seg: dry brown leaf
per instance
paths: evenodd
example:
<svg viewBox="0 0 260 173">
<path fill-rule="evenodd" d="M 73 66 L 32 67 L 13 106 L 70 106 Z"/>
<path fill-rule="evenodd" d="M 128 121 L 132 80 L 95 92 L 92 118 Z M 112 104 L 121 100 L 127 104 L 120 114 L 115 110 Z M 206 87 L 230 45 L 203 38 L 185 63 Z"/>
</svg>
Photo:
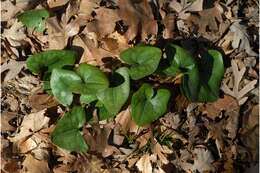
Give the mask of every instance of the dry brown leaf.
<svg viewBox="0 0 260 173">
<path fill-rule="evenodd" d="M 190 1 L 182 0 L 181 1 L 181 2 L 176 1 L 178 0 L 174 0 L 170 2 L 169 7 L 175 10 L 178 14 L 178 18 L 182 19 L 186 19 L 191 15 L 188 12 L 202 11 L 203 9 L 203 0 Z"/>
<path fill-rule="evenodd" d="M 82 56 L 81 56 L 79 64 L 80 63 L 85 63 L 95 65 L 97 65 L 96 59 L 93 57 L 91 52 L 90 51 L 90 50 L 84 42 L 80 37 L 81 36 L 75 36 L 75 39 L 74 37 L 72 45 L 74 46 L 73 49 L 79 52 L 82 52 Z"/>
<path fill-rule="evenodd" d="M 113 143 L 120 146 L 120 144 L 121 146 L 124 141 L 125 137 L 126 136 L 124 136 L 120 134 L 120 128 L 119 128 L 116 126 L 115 125 L 113 136 Z"/>
<path fill-rule="evenodd" d="M 208 149 L 204 148 L 195 148 L 191 153 L 186 150 L 181 150 L 180 153 L 180 157 L 173 161 L 173 163 L 177 165 L 187 172 L 190 173 L 198 171 L 202 173 L 202 172 L 206 172 L 215 171 L 215 168 L 212 163 L 214 161 L 213 157 L 211 153 Z M 187 161 L 192 159 L 194 162 L 193 164 Z"/>
<path fill-rule="evenodd" d="M 41 110 L 45 108 L 48 108 L 53 107 L 57 105 L 58 105 L 57 101 L 51 96 L 50 95 L 38 92 L 36 93 L 32 94 L 34 95 L 29 96 L 29 102 L 33 109 L 35 109 L 37 111 Z"/>
<path fill-rule="evenodd" d="M 142 135 L 136 139 L 136 142 L 139 142 L 139 146 L 137 147 L 141 148 L 144 147 L 152 136 L 152 132 L 150 129 L 148 132 Z"/>
<path fill-rule="evenodd" d="M 52 173 L 64 173 L 71 172 L 72 171 L 70 167 L 67 165 L 60 165 L 56 167 L 54 167 L 52 171 L 54 172 Z"/>
<path fill-rule="evenodd" d="M 63 49 L 67 44 L 68 38 L 65 34 L 63 30 L 63 27 L 58 20 L 57 17 L 51 17 L 47 19 L 46 24 L 48 34 L 47 36 L 47 40 L 49 43 L 49 49 Z"/>
<path fill-rule="evenodd" d="M 94 125 L 93 126 L 91 132 L 86 128 L 83 129 L 84 138 L 85 138 L 90 147 L 89 151 L 95 151 L 101 153 L 103 153 L 108 145 L 108 138 L 111 133 L 112 129 L 113 128 L 109 127 L 109 124 L 105 124 L 102 128 L 102 125 L 96 124 Z"/>
<path fill-rule="evenodd" d="M 11 125 L 10 126 L 10 122 L 9 124 L 10 120 L 14 119 L 17 115 L 16 113 L 12 112 L 2 112 L 1 115 L 1 125 L 0 123 L 1 131 L 5 132 L 3 131 L 14 131 L 16 128 Z"/>
<path fill-rule="evenodd" d="M 215 171 L 215 169 L 212 163 L 214 161 L 213 157 L 211 153 L 208 149 L 200 148 L 195 148 L 193 152 L 194 156 L 195 154 L 194 163 L 191 169 L 194 171 L 198 170 L 200 172 L 211 171 Z"/>
<path fill-rule="evenodd" d="M 221 6 L 221 5 L 216 2 L 215 1 L 214 7 L 197 12 L 195 14 L 191 14 L 189 18 L 188 17 L 186 22 L 189 28 L 194 28 L 194 25 L 197 26 L 198 32 L 200 34 L 206 38 L 210 40 L 215 40 L 219 38 L 228 28 L 229 24 L 229 21 L 225 20 L 226 21 L 223 20 L 222 15 L 224 13 L 224 9 Z"/>
<path fill-rule="evenodd" d="M 164 24 L 165 28 L 163 31 L 163 37 L 166 39 L 173 38 L 174 34 L 175 27 L 176 21 L 175 22 L 176 17 L 172 14 L 169 14 L 165 16 L 162 22 Z"/>
<path fill-rule="evenodd" d="M 180 124 L 181 121 L 180 116 L 179 114 L 170 112 L 168 113 L 161 118 L 159 119 L 161 123 L 165 126 L 173 129 L 177 129 Z"/>
<path fill-rule="evenodd" d="M 5 163 L 5 161 L 1 160 L 1 167 L 2 165 L 1 169 L 1 173 L 21 173 L 21 165 L 15 160 L 9 160 L 9 161 Z"/>
<path fill-rule="evenodd" d="M 174 151 L 172 151 L 166 146 L 161 146 L 157 141 L 155 145 L 154 144 L 153 152 L 159 159 L 163 164 L 168 164 L 169 162 L 166 156 L 164 155 L 166 154 L 170 154 Z"/>
<path fill-rule="evenodd" d="M 118 1 L 119 11 L 119 15 L 122 19 L 128 25 L 128 29 L 126 33 L 125 32 L 126 37 L 128 40 L 132 40 L 139 34 L 140 34 L 143 41 L 151 34 L 152 35 L 156 35 L 158 30 L 157 21 L 155 20 L 154 19 L 151 7 L 150 6 L 148 0 L 146 0 L 139 2 L 134 2 L 130 0 L 120 0 Z M 140 31 L 139 27 L 141 27 L 141 33 L 138 31 Z"/>
<path fill-rule="evenodd" d="M 226 54 L 228 54 L 232 52 L 236 49 L 237 49 L 240 51 L 244 51 L 244 49 L 246 53 L 251 56 L 257 56 L 256 52 L 253 51 L 250 45 L 250 39 L 247 31 L 247 27 L 241 24 L 240 25 L 240 20 L 233 22 L 231 26 L 229 27 L 229 31 L 223 38 L 219 43 L 219 46 L 223 47 L 224 50 Z"/>
<path fill-rule="evenodd" d="M 25 140 L 21 140 L 15 143 L 14 147 L 17 147 L 14 149 L 17 149 L 19 153 L 26 153 L 31 152 L 29 153 L 33 154 L 34 158 L 40 160 L 47 160 L 49 157 L 48 147 L 49 148 L 51 147 L 50 144 L 49 136 L 41 136 L 43 135 L 38 133 L 33 135 L 29 138 Z M 47 137 L 47 141 L 46 139 Z"/>
<path fill-rule="evenodd" d="M 101 0 L 81 0 L 79 7 L 79 14 L 84 15 L 87 17 L 90 17 L 92 12 L 93 12 L 95 8 L 98 8 Z"/>
<path fill-rule="evenodd" d="M 17 142 L 29 136 L 35 132 L 36 132 L 42 129 L 43 128 L 48 126 L 49 118 L 45 116 L 44 115 L 46 111 L 46 109 L 40 111 L 39 112 L 33 113 L 30 114 L 25 116 L 21 125 L 19 128 L 19 133 L 15 134 L 15 136 L 14 137 L 10 137 L 9 140 L 12 142 Z"/>
<path fill-rule="evenodd" d="M 117 155 L 121 154 L 120 150 L 117 148 L 113 146 L 109 145 L 107 145 L 104 149 L 102 153 L 102 157 L 105 157 L 103 158 L 111 156 L 112 155 Z"/>
<path fill-rule="evenodd" d="M 224 98 L 220 98 L 215 102 L 211 103 L 207 103 L 203 108 L 202 111 L 205 111 L 207 114 L 207 116 L 214 120 L 214 119 L 220 115 L 221 111 L 225 111 L 228 115 L 229 114 L 233 112 L 239 113 L 239 106 L 237 100 L 236 101 L 233 97 L 226 95 L 224 95 Z"/>
<path fill-rule="evenodd" d="M 136 165 L 140 172 L 141 171 L 143 173 L 152 173 L 152 166 L 150 160 L 150 155 L 148 154 L 144 154 L 136 164 Z"/>
<path fill-rule="evenodd" d="M 24 76 L 19 78 L 14 78 L 14 79 L 7 82 L 6 81 L 6 85 L 13 86 L 11 87 L 15 86 L 15 89 L 18 91 L 19 95 L 16 95 L 20 98 L 21 104 L 23 101 L 27 101 L 26 98 L 27 97 L 19 97 L 19 96 L 23 95 L 27 96 L 30 95 L 31 92 L 34 92 L 40 88 L 40 81 L 35 76 L 27 74 L 27 75 Z"/>
<path fill-rule="evenodd" d="M 1 1 L 1 21 L 7 21 L 11 19 L 15 16 L 15 14 L 19 12 L 20 9 L 15 6 L 11 1 L 7 0 L 5 1 Z"/>
<path fill-rule="evenodd" d="M 113 32 L 115 28 L 116 24 L 116 22 L 120 20 L 120 19 L 118 15 L 117 9 L 110 9 L 102 7 L 95 10 L 96 15 L 95 18 L 96 20 L 97 18 L 97 30 L 101 38 L 102 38 L 107 35 Z"/>
<path fill-rule="evenodd" d="M 154 173 L 166 173 L 163 169 L 159 167 L 158 169 L 154 169 Z"/>
<path fill-rule="evenodd" d="M 70 1 L 68 0 L 47 0 L 47 3 L 50 8 L 53 8 L 65 5 L 66 4 Z"/>
<path fill-rule="evenodd" d="M 17 61 L 10 59 L 10 60 L 2 65 L 1 66 L 1 73 L 2 73 L 8 70 L 8 71 L 4 78 L 4 82 L 6 82 L 14 78 L 19 74 L 23 67 L 25 67 L 25 61 Z"/>
<path fill-rule="evenodd" d="M 46 160 L 41 160 L 41 161 L 34 158 L 32 155 L 28 154 L 27 156 L 26 154 L 25 160 L 23 162 L 23 173 L 51 173 L 51 172 L 48 165 L 48 161 Z"/>
<path fill-rule="evenodd" d="M 84 50 L 86 51 L 86 54 L 83 56 L 87 58 L 88 59 L 82 59 L 81 62 L 88 61 L 95 61 L 98 66 L 104 67 L 104 61 L 101 59 L 109 57 L 114 57 L 114 54 L 106 50 L 99 47 L 97 40 L 97 34 L 96 36 L 95 32 L 87 32 L 90 30 L 88 30 L 89 28 L 87 26 L 83 32 L 84 33 L 86 34 L 84 36 L 83 33 L 80 37 L 86 46 L 83 48 L 88 48 Z"/>
<path fill-rule="evenodd" d="M 7 39 L 11 45 L 12 46 L 17 47 L 15 46 L 20 46 L 22 45 L 22 41 L 26 39 L 25 30 L 24 26 L 20 21 L 19 23 L 17 18 L 15 21 L 9 29 L 5 29 L 3 33 L 2 32 L 2 37 Z"/>
<path fill-rule="evenodd" d="M 11 94 L 7 94 L 6 99 L 4 99 L 4 102 L 9 105 L 8 106 L 6 109 L 6 110 L 10 109 L 12 113 L 13 112 L 18 112 L 19 110 L 19 101 L 18 101 L 19 99 L 13 95 Z"/>
<path fill-rule="evenodd" d="M 240 132 L 241 138 L 242 143 L 248 148 L 250 149 L 250 153 L 252 157 L 253 160 L 256 161 L 258 157 L 259 153 L 259 113 L 259 105 L 255 105 L 252 109 L 250 114 L 247 115 L 243 117 L 243 124 L 242 128 Z"/>
<path fill-rule="evenodd" d="M 246 51 L 248 55 L 253 56 L 257 56 L 257 55 L 252 49 L 250 45 L 249 39 L 249 35 L 248 35 L 246 30 L 247 28 L 246 26 L 242 25 L 239 23 L 241 21 L 235 21 L 230 27 L 230 32 L 235 34 L 233 36 L 233 37 L 230 41 L 233 43 L 231 44 L 234 49 L 244 50 Z"/>
<path fill-rule="evenodd" d="M 126 134 L 129 130 L 132 132 L 133 132 L 137 131 L 138 127 L 134 122 L 131 117 L 130 108 L 129 106 L 126 110 L 122 111 L 117 115 L 115 119 L 117 125 L 118 124 L 119 124 L 121 128 L 122 132 Z"/>
<path fill-rule="evenodd" d="M 239 70 L 238 68 L 237 61 L 233 60 L 231 62 L 233 75 L 234 77 L 234 81 L 232 90 L 228 87 L 226 83 L 223 83 L 223 85 L 221 87 L 222 90 L 227 94 L 235 98 L 236 98 L 240 105 L 244 104 L 248 98 L 248 97 L 245 96 L 248 92 L 255 88 L 255 86 L 257 82 L 257 80 L 250 81 L 249 83 L 242 87 L 244 88 L 240 89 L 241 84 L 240 84 L 242 81 L 242 79 L 246 71 L 246 69 L 247 68 L 243 67 Z"/>
<path fill-rule="evenodd" d="M 110 34 L 105 38 L 101 40 L 101 46 L 102 48 L 111 52 L 116 56 L 118 57 L 121 52 L 126 49 L 130 47 L 129 46 L 128 43 L 126 39 L 123 35 L 119 34 L 116 30 L 116 32 L 114 32 Z"/>
</svg>

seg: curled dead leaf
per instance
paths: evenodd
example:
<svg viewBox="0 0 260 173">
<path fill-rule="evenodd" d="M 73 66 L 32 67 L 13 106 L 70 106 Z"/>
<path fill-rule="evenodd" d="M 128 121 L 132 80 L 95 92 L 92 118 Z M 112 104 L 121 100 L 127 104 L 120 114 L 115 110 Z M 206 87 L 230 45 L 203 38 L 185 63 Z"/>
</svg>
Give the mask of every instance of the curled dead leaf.
<svg viewBox="0 0 260 173">
<path fill-rule="evenodd" d="M 42 129 L 43 128 L 48 126 L 49 118 L 44 115 L 46 111 L 46 109 L 44 109 L 38 112 L 30 114 L 25 116 L 19 129 L 21 130 L 13 136 L 15 137 L 10 137 L 9 139 L 10 141 L 15 143 L 20 141 L 29 136 L 35 132 L 36 132 Z"/>
<path fill-rule="evenodd" d="M 152 173 L 152 167 L 150 159 L 150 155 L 149 154 L 145 154 L 138 160 L 140 161 L 137 161 L 136 165 L 140 172 L 141 171 L 143 173 Z"/>
<path fill-rule="evenodd" d="M 28 154 L 29 155 L 26 155 L 25 159 L 22 164 L 23 166 L 23 173 L 51 173 L 51 171 L 48 165 L 48 161 L 46 160 L 39 160 L 35 159 L 32 155 Z"/>
</svg>

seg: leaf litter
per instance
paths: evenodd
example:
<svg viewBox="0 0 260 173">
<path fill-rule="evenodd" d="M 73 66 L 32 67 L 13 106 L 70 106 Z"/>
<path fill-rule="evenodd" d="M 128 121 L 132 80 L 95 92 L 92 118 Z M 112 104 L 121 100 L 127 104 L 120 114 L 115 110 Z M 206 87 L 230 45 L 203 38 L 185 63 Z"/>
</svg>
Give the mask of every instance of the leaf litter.
<svg viewBox="0 0 260 173">
<path fill-rule="evenodd" d="M 241 4 L 231 1 L 217 1 L 209 3 L 204 0 L 189 1 L 185 0 L 138 1 L 128 0 L 109 1 L 95 0 L 88 1 L 84 0 L 71 1 L 49 0 L 45 3 L 21 1 L 14 2 L 8 0 L 2 2 L 1 19 L 2 26 L 1 33 L 2 46 L 1 59 L 2 92 L 1 139 L 1 163 L 3 172 L 40 172 L 44 173 L 79 172 L 97 173 L 102 172 L 138 172 L 149 173 L 153 172 L 164 173 L 176 171 L 189 172 L 233 172 L 237 170 L 247 173 L 248 165 L 253 165 L 258 162 L 259 110 L 259 87 L 258 43 L 258 38 L 253 31 L 258 29 L 259 25 L 256 17 L 258 12 L 255 1 L 246 1 Z M 65 108 L 59 106 L 52 96 L 48 95 L 42 91 L 40 80 L 28 72 L 24 62 L 29 55 L 46 50 L 67 48 L 77 50 L 81 56 L 78 62 L 94 64 L 109 72 L 119 67 L 122 62 L 119 58 L 119 54 L 125 49 L 140 43 L 152 44 L 161 42 L 165 39 L 172 39 L 176 41 L 187 40 L 188 45 L 194 44 L 188 39 L 197 39 L 199 43 L 195 47 L 201 48 L 202 44 L 220 49 L 225 56 L 226 68 L 225 76 L 222 82 L 222 96 L 214 103 L 191 103 L 178 97 L 176 101 L 171 101 L 171 108 L 158 120 L 151 124 L 141 128 L 135 124 L 131 117 L 131 106 L 119 112 L 115 120 L 99 121 L 95 117 L 83 127 L 83 136 L 90 149 L 88 153 L 72 153 L 62 149 L 51 143 L 50 134 L 56 126 L 56 122 L 65 112 Z M 52 14 L 46 21 L 43 33 L 36 32 L 31 28 L 27 28 L 17 20 L 17 16 L 28 9 L 43 9 L 47 9 Z M 241 18 L 241 13 L 249 19 Z"/>
</svg>

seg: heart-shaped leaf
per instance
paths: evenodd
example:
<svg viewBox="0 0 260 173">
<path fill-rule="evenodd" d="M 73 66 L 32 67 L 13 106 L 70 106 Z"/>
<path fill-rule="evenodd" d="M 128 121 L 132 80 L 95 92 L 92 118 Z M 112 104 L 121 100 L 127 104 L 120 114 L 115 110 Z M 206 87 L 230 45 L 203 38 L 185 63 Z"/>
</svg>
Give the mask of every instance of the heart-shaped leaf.
<svg viewBox="0 0 260 173">
<path fill-rule="evenodd" d="M 129 72 L 130 75 L 132 79 L 137 80 L 149 75 L 156 71 L 157 68 L 159 64 L 161 58 L 161 54 L 162 54 L 160 49 L 155 47 L 149 46 L 135 46 L 137 47 L 130 48 L 124 51 L 120 54 L 120 58 L 126 62 L 127 63 L 131 65 Z"/>
<path fill-rule="evenodd" d="M 42 70 L 47 69 L 49 73 L 55 68 L 62 68 L 63 66 L 70 65 L 74 65 L 75 62 L 77 57 L 77 53 L 75 51 L 67 50 L 48 50 L 50 51 L 43 52 L 36 54 L 33 55 L 28 58 L 26 62 L 27 64 L 28 69 L 33 73 L 35 74 L 39 74 L 41 71 Z"/>
<path fill-rule="evenodd" d="M 80 64 L 79 67 L 76 68 L 76 73 L 81 77 L 85 84 L 84 94 L 96 94 L 96 93 L 109 87 L 109 82 L 105 74 L 98 68 L 94 66 L 87 64 Z"/>
<path fill-rule="evenodd" d="M 121 84 L 115 87 L 108 88 L 97 94 L 97 97 L 102 106 L 102 103 L 104 107 L 101 109 L 107 109 L 105 110 L 109 113 L 104 114 L 100 114 L 100 118 L 103 119 L 105 119 L 110 118 L 114 116 L 119 112 L 121 108 L 127 100 L 129 95 L 130 87 L 130 82 L 128 73 L 128 69 L 125 67 L 123 67 L 116 70 L 116 73 L 120 75 L 123 80 L 122 82 L 121 80 Z M 103 112 L 105 111 L 100 111 Z"/>
<path fill-rule="evenodd" d="M 53 69 L 51 76 L 50 83 L 51 88 L 54 96 L 61 104 L 65 106 L 69 106 L 72 103 L 73 99 L 73 92 L 79 94 L 80 92 L 84 87 L 84 85 L 79 75 L 73 71 L 61 69 Z"/>
<path fill-rule="evenodd" d="M 202 56 L 201 61 L 202 61 L 200 67 L 200 88 L 198 96 L 198 101 L 201 102 L 211 102 L 216 101 L 219 97 L 219 92 L 221 81 L 224 75 L 224 66 L 222 57 L 221 53 L 215 50 L 208 50 L 208 53 Z"/>
<path fill-rule="evenodd" d="M 86 121 L 86 115 L 85 111 L 82 107 L 78 106 L 74 107 L 73 107 L 71 111 L 66 113 L 58 122 L 55 129 L 54 130 L 51 135 L 51 139 L 53 143 L 60 147 L 69 151 L 86 152 L 88 148 L 88 146 L 85 142 L 83 137 L 81 134 L 79 129 L 83 126 Z"/>
<path fill-rule="evenodd" d="M 80 97 L 80 103 L 83 104 L 90 104 L 92 102 L 97 100 L 96 94 L 82 94 Z"/>
<path fill-rule="evenodd" d="M 134 93 L 131 102 L 131 112 L 133 119 L 136 123 L 137 125 L 142 126 L 150 123 L 154 121 L 164 114 L 165 113 L 167 109 L 167 105 L 170 97 L 170 92 L 166 89 L 159 89 L 155 95 L 153 88 L 148 84 L 143 84 L 139 89 L 138 91 Z"/>
<path fill-rule="evenodd" d="M 219 92 L 220 84 L 224 74 L 224 67 L 221 53 L 215 50 L 209 50 L 207 54 L 203 54 L 200 60 L 199 66 L 193 58 L 191 54 L 186 50 L 174 44 L 170 44 L 166 49 L 167 58 L 170 62 L 170 66 L 163 71 L 166 75 L 175 76 L 180 73 L 183 74 L 181 86 L 181 90 L 184 95 L 191 101 L 196 102 L 204 102 L 213 101 L 217 100 L 219 96 Z"/>
<path fill-rule="evenodd" d="M 33 28 L 37 31 L 39 32 L 43 32 L 45 28 L 45 21 L 49 16 L 49 12 L 47 10 L 43 9 L 38 9 L 34 10 L 26 11 L 18 16 L 18 20 L 22 22 L 25 26 L 29 28 Z"/>
<path fill-rule="evenodd" d="M 183 73 L 188 72 L 194 69 L 195 68 L 197 68 L 196 62 L 188 51 L 178 45 L 170 44 L 166 47 L 166 52 L 168 63 L 170 64 L 168 68 L 167 68 L 163 71 L 166 75 L 175 76 L 179 74 L 179 73 Z"/>
<path fill-rule="evenodd" d="M 173 44 L 169 44 L 166 48 L 166 52 L 168 63 L 169 61 L 170 66 L 166 68 L 163 72 L 167 75 L 172 76 L 176 76 L 179 74 L 183 74 L 182 79 L 181 88 L 182 92 L 188 99 L 192 101 L 196 101 L 198 98 L 198 92 L 200 79 L 199 78 L 199 72 L 197 64 L 190 53 L 186 50 L 179 46 Z"/>
</svg>

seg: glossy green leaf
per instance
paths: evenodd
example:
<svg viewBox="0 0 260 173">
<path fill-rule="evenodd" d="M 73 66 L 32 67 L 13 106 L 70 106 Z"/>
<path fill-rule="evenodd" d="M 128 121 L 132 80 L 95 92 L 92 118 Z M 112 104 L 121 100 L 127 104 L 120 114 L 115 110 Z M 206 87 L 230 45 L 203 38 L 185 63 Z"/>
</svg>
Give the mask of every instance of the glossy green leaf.
<svg viewBox="0 0 260 173">
<path fill-rule="evenodd" d="M 98 68 L 94 66 L 87 64 L 80 64 L 79 67 L 76 68 L 76 73 L 81 77 L 85 84 L 84 90 L 84 94 L 96 94 L 96 93 L 105 89 L 109 87 L 109 82 L 105 74 Z"/>
<path fill-rule="evenodd" d="M 83 137 L 81 134 L 80 130 L 83 126 L 86 121 L 86 115 L 85 111 L 82 107 L 78 106 L 74 107 L 73 107 L 71 111 L 66 113 L 58 122 L 55 129 L 54 130 L 51 135 L 51 138 L 52 142 L 60 147 L 69 151 L 86 152 L 88 148 L 88 146 L 85 142 Z"/>
<path fill-rule="evenodd" d="M 132 79 L 137 80 L 147 76 L 155 72 L 159 64 L 161 58 L 161 54 L 162 54 L 160 49 L 155 47 L 149 46 L 135 46 L 137 47 L 130 48 L 124 51 L 120 54 L 120 58 L 126 62 L 127 63 L 131 65 L 129 72 L 130 75 Z"/>
<path fill-rule="evenodd" d="M 96 94 L 82 94 L 80 97 L 80 103 L 83 104 L 89 104 L 94 101 L 97 100 Z"/>
<path fill-rule="evenodd" d="M 75 51 L 67 50 L 48 50 L 50 51 L 40 52 L 42 53 L 35 54 L 29 57 L 26 62 L 28 68 L 31 72 L 35 74 L 39 74 L 42 70 L 46 69 L 49 73 L 50 72 L 55 68 L 61 68 L 67 65 L 74 65 L 75 62 L 77 57 L 77 53 Z"/>
<path fill-rule="evenodd" d="M 26 11 L 18 16 L 18 20 L 22 22 L 26 27 L 31 28 L 35 28 L 35 30 L 39 32 L 43 32 L 45 28 L 45 21 L 49 16 L 49 12 L 47 10 L 43 9 L 38 9 L 34 10 Z"/>
<path fill-rule="evenodd" d="M 142 126 L 150 123 L 156 120 L 165 113 L 167 109 L 167 105 L 170 97 L 170 92 L 166 89 L 159 89 L 155 95 L 155 93 L 152 87 L 148 84 L 143 84 L 139 89 L 138 91 L 133 94 L 131 102 L 131 114 L 133 118 L 137 125 Z"/>
<path fill-rule="evenodd" d="M 73 99 L 73 92 L 79 94 L 79 92 L 84 86 L 84 85 L 79 75 L 73 71 L 61 69 L 53 69 L 51 76 L 50 83 L 51 88 L 54 96 L 61 104 L 65 106 L 69 106 L 72 103 Z"/>
<path fill-rule="evenodd" d="M 220 90 L 221 81 L 224 75 L 224 65 L 221 53 L 215 50 L 209 50 L 208 53 L 202 56 L 202 62 L 200 66 L 200 87 L 198 97 L 198 101 L 201 102 L 211 102 L 216 101 L 219 97 L 219 88 Z"/>
<path fill-rule="evenodd" d="M 196 62 L 188 51 L 179 46 L 172 44 L 171 44 L 166 47 L 166 53 L 170 66 L 166 68 L 163 72 L 167 75 L 172 76 L 176 76 L 179 74 L 183 74 L 182 78 L 181 89 L 182 93 L 190 100 L 195 102 L 198 98 L 198 92 L 200 80 L 198 67 Z"/>
<path fill-rule="evenodd" d="M 169 64 L 170 64 L 169 67 L 164 70 L 164 72 L 166 75 L 175 76 L 181 73 L 185 73 L 190 71 L 197 67 L 196 62 L 188 51 L 181 47 L 173 44 L 169 44 L 166 48 L 166 53 Z"/>
<path fill-rule="evenodd" d="M 129 79 L 128 70 L 126 67 L 123 67 L 116 70 L 116 73 L 120 75 L 123 80 L 120 85 L 113 87 L 108 88 L 97 94 L 97 97 L 101 105 L 103 105 L 101 113 L 102 112 L 106 112 L 106 114 L 102 114 L 100 117 L 102 118 L 100 119 L 105 119 L 110 118 L 114 116 L 119 112 L 121 108 L 127 100 L 129 95 L 130 87 L 130 83 Z"/>
<path fill-rule="evenodd" d="M 209 50 L 207 54 L 203 55 L 200 59 L 199 65 L 188 51 L 174 44 L 170 44 L 166 49 L 167 58 L 170 62 L 170 66 L 164 70 L 164 73 L 171 76 L 175 76 L 181 73 L 183 74 L 181 86 L 181 90 L 184 95 L 191 101 L 196 102 L 211 102 L 217 100 L 219 96 L 219 92 L 220 84 L 224 74 L 224 67 L 221 53 L 215 50 Z"/>
</svg>

